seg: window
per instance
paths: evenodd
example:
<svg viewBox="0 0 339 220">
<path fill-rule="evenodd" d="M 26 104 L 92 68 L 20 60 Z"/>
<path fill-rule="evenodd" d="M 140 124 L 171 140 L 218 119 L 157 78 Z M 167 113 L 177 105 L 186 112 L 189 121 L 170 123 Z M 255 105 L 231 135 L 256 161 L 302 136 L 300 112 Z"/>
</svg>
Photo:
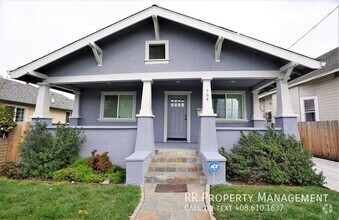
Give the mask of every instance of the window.
<svg viewBox="0 0 339 220">
<path fill-rule="evenodd" d="M 69 124 L 69 119 L 71 116 L 71 112 L 66 112 L 66 119 L 65 120 L 66 124 Z"/>
<path fill-rule="evenodd" d="M 101 103 L 100 120 L 108 121 L 111 120 L 135 119 L 135 99 L 136 95 L 135 92 L 102 92 Z"/>
<path fill-rule="evenodd" d="M 25 117 L 25 109 L 23 108 L 16 107 L 15 110 L 15 121 L 18 122 L 23 122 Z"/>
<path fill-rule="evenodd" d="M 217 118 L 224 119 L 226 119 L 245 120 L 244 107 L 244 92 L 213 92 L 212 97 L 212 101 L 213 105 L 214 113 L 217 114 Z"/>
<path fill-rule="evenodd" d="M 9 106 L 6 107 L 10 108 L 14 113 L 14 120 L 17 122 L 21 122 L 25 121 L 25 108 L 21 107 Z"/>
<path fill-rule="evenodd" d="M 146 41 L 145 56 L 145 63 L 148 64 L 164 63 L 168 63 L 169 59 L 169 47 L 168 40 L 159 40 L 155 41 Z"/>
<path fill-rule="evenodd" d="M 304 121 L 318 121 L 319 119 L 318 106 L 317 97 L 308 97 L 304 98 L 301 98 L 301 120 Z"/>
</svg>

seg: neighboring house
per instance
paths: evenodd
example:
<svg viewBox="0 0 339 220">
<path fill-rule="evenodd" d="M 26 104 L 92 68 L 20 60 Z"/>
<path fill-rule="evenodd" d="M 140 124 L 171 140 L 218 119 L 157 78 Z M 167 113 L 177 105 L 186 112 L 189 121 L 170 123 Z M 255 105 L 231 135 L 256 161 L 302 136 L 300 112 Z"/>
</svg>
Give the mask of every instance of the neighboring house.
<svg viewBox="0 0 339 220">
<path fill-rule="evenodd" d="M 298 117 L 298 121 L 324 121 L 339 120 L 339 46 L 317 58 L 318 59 L 326 62 L 326 66 L 322 68 L 313 71 L 288 82 L 289 91 L 293 112 Z M 261 108 L 269 122 L 274 120 L 276 113 L 277 100 L 276 89 L 272 91 L 266 92 L 260 95 L 260 102 Z"/>
<path fill-rule="evenodd" d="M 218 153 L 219 147 L 224 147 L 228 150 L 239 140 L 241 131 L 247 132 L 253 130 L 266 131 L 259 103 L 259 92 L 272 84 L 277 83 L 279 117 L 276 118 L 278 130 L 298 136 L 297 121 L 286 103 L 290 103 L 286 80 L 298 74 L 303 75 L 322 66 L 321 62 L 313 59 L 202 21 L 155 5 L 78 40 L 14 70 L 10 71 L 11 77 L 40 85 L 36 111 L 32 116 L 50 122 L 49 113 L 50 102 L 49 95 L 50 88 L 61 88 L 75 93 L 75 99 L 72 116 L 69 123 L 73 126 L 82 127 L 87 137 L 87 141 L 81 149 L 81 156 L 88 156 L 92 150 L 109 151 L 111 160 L 127 169 L 127 184 L 143 184 L 148 165 L 156 148 L 168 148 L 195 149 L 200 152 L 201 160 L 208 184 L 225 183 L 225 158 Z M 219 161 L 220 171 L 213 176 L 208 170 L 208 164 L 212 161 Z"/>
<path fill-rule="evenodd" d="M 16 81 L 3 78 L 0 77 L 0 105 L 10 106 L 14 107 L 15 115 L 15 121 L 20 122 L 30 122 L 34 111 L 35 111 L 35 105 L 37 100 L 38 92 L 38 88 L 24 82 Z M 52 123 L 68 123 L 68 117 L 72 110 L 73 104 L 73 100 L 70 99 L 60 94 L 51 91 L 50 96 L 50 112 L 52 119 Z"/>
</svg>

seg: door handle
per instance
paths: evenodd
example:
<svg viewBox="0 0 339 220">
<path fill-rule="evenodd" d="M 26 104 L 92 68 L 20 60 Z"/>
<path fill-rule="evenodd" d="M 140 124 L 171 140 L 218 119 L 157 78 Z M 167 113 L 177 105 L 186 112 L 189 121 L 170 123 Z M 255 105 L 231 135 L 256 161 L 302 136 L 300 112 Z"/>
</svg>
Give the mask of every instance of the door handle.
<svg viewBox="0 0 339 220">
<path fill-rule="evenodd" d="M 185 115 L 185 122 L 187 119 L 187 115 Z"/>
</svg>

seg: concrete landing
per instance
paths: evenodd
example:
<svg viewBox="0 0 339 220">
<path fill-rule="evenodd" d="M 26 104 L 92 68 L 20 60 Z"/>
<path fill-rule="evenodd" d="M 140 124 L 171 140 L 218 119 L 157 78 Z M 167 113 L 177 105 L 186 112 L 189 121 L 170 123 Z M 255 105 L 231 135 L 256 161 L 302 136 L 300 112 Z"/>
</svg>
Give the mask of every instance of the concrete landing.
<svg viewBox="0 0 339 220">
<path fill-rule="evenodd" d="M 323 171 L 323 175 L 326 177 L 325 182 L 327 182 L 328 183 L 324 184 L 325 187 L 335 191 L 339 192 L 339 162 L 332 161 L 324 159 L 313 157 L 313 159 L 312 159 L 315 164 L 314 168 L 318 169 L 317 170 L 316 172 L 318 173 L 321 171 Z"/>
<path fill-rule="evenodd" d="M 210 219 L 203 196 L 205 189 L 206 185 L 198 184 L 187 184 L 188 194 L 182 193 L 156 193 L 155 190 L 156 184 L 144 184 L 144 190 L 145 198 L 141 208 L 134 219 L 139 220 L 202 220 L 206 220 Z M 197 195 L 196 199 L 193 199 L 193 195 Z"/>
</svg>

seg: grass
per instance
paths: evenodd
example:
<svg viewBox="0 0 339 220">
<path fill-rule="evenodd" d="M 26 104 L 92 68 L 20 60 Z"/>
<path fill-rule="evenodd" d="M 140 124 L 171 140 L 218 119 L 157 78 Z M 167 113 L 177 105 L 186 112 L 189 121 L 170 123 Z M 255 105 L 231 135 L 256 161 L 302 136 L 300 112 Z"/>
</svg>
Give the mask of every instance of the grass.
<svg viewBox="0 0 339 220">
<path fill-rule="evenodd" d="M 123 219 L 128 219 L 140 201 L 140 188 L 136 186 L 109 185 L 101 186 L 103 185 L 73 184 L 60 183 L 50 184 L 44 183 L 22 182 L 0 178 L 0 219 Z"/>
<path fill-rule="evenodd" d="M 217 219 L 235 219 L 239 220 L 244 219 L 253 219 L 257 220 L 262 219 L 273 219 L 277 220 L 282 219 L 321 219 L 323 220 L 328 219 L 339 220 L 339 193 L 324 188 L 314 187 L 298 187 L 276 186 L 220 186 L 211 187 L 211 199 L 214 195 L 214 201 L 211 200 L 215 215 Z M 328 194 L 326 203 L 323 196 L 323 202 L 288 202 L 290 201 L 276 202 L 268 201 L 268 195 L 266 198 L 267 203 L 263 197 L 257 197 L 263 195 L 263 193 L 274 195 L 274 194 L 282 196 L 284 195 L 293 197 L 297 194 L 303 195 L 318 194 Z M 239 195 L 242 197 L 237 201 L 229 201 L 229 197 Z M 225 200 L 218 198 L 217 195 L 226 196 Z M 253 196 L 251 202 L 249 198 L 252 195 Z M 243 197 L 244 194 L 247 197 Z M 244 198 L 247 198 L 246 202 Z"/>
</svg>

